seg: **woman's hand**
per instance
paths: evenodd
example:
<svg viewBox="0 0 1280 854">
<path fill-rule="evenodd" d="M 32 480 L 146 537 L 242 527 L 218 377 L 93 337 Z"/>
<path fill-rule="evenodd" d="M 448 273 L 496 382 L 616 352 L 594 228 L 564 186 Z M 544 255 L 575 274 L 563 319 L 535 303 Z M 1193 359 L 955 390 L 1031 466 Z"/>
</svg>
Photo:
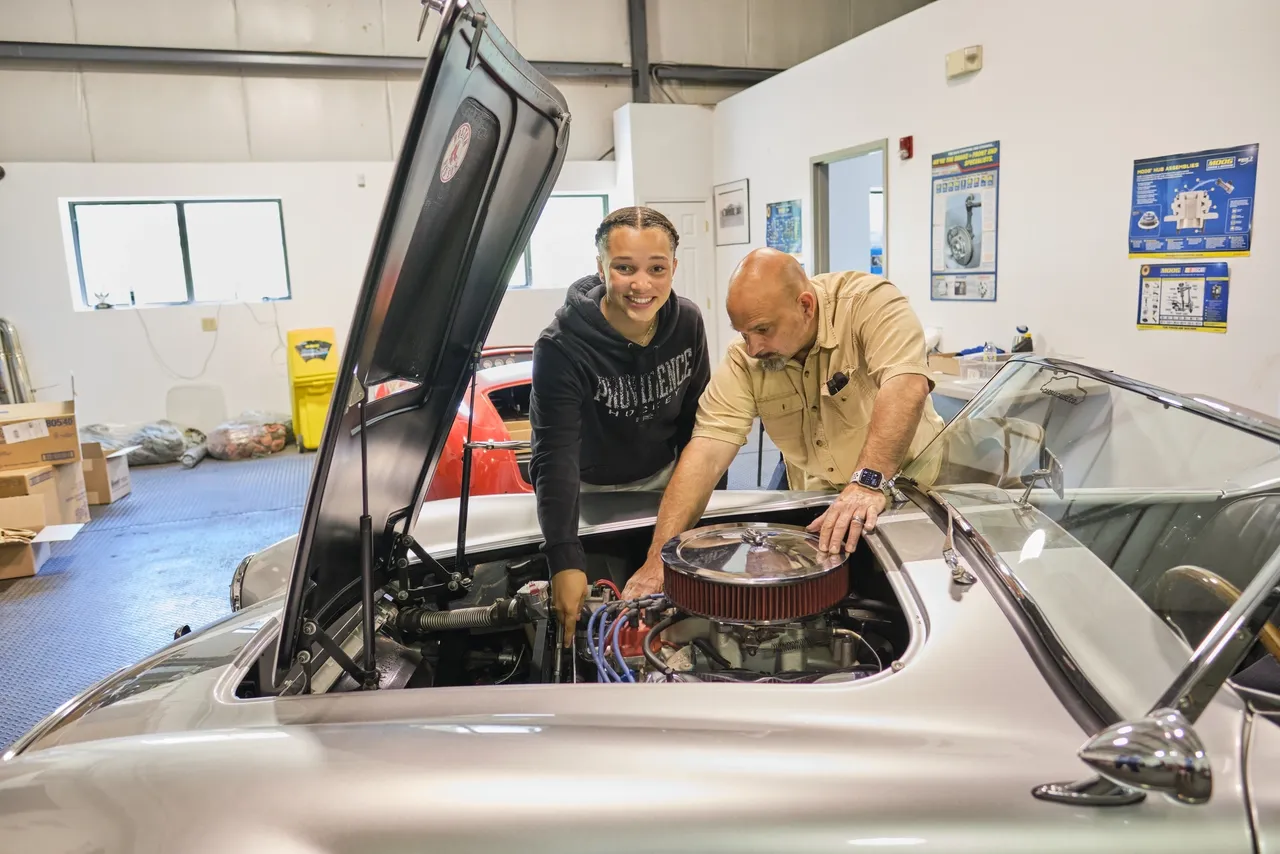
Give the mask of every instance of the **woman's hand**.
<svg viewBox="0 0 1280 854">
<path fill-rule="evenodd" d="M 588 583 L 586 575 L 582 570 L 570 568 L 555 573 L 551 581 L 553 605 L 559 620 L 564 629 L 563 646 L 567 648 L 572 646 L 576 625 L 588 591 Z"/>
</svg>

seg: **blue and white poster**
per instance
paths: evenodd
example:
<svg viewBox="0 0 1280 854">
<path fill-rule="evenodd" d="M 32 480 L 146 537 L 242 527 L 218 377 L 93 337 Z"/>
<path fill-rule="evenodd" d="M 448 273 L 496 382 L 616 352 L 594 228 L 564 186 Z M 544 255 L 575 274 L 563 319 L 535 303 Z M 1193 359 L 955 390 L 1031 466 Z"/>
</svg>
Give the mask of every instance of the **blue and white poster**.
<svg viewBox="0 0 1280 854">
<path fill-rule="evenodd" d="M 1134 161 L 1128 256 L 1154 258 L 1209 257 L 1236 257 L 1250 255 L 1252 219 L 1255 202 L 1258 144 Z"/>
<path fill-rule="evenodd" d="M 1227 331 L 1229 288 L 1229 271 L 1226 261 L 1171 265 L 1145 264 L 1141 268 L 1137 325 L 1139 330 L 1184 330 L 1223 333 Z"/>
<path fill-rule="evenodd" d="M 802 245 L 802 233 L 801 204 L 799 200 L 768 203 L 767 208 L 766 233 L 766 247 L 792 254 L 800 253 Z"/>
<path fill-rule="evenodd" d="M 998 141 L 935 154 L 932 159 L 931 300 L 996 301 L 997 265 L 998 203 L 1000 150 Z"/>
</svg>

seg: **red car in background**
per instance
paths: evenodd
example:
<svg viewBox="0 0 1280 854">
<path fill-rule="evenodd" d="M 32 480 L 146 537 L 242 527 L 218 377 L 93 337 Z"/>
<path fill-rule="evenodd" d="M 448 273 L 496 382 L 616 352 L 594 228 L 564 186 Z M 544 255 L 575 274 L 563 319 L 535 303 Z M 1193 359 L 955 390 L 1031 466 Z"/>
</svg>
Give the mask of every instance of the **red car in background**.
<svg viewBox="0 0 1280 854">
<path fill-rule="evenodd" d="M 474 417 L 471 424 L 472 455 L 470 495 L 533 492 L 528 473 L 531 432 L 529 417 L 529 407 L 532 378 L 532 347 L 496 347 L 483 350 L 476 380 Z M 461 493 L 464 445 L 467 435 L 471 388 L 468 384 L 425 497 L 426 501 L 460 497 Z M 514 448 L 475 448 L 477 443 L 516 443 Z"/>
</svg>

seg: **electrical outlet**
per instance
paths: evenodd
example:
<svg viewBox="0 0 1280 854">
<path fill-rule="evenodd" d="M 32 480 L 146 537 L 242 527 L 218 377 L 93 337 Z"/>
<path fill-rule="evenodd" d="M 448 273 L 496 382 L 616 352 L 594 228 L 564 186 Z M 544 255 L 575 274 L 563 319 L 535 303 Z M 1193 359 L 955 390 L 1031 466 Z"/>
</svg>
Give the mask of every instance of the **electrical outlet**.
<svg viewBox="0 0 1280 854">
<path fill-rule="evenodd" d="M 201 321 L 203 332 L 212 332 L 217 330 L 217 317 L 204 317 Z"/>
</svg>

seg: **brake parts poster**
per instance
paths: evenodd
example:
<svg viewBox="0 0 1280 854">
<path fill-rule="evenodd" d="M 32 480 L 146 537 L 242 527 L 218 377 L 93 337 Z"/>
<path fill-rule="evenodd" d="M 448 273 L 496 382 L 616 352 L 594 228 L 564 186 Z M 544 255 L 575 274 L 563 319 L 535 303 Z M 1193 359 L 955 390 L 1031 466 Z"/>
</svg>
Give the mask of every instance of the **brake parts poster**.
<svg viewBox="0 0 1280 854">
<path fill-rule="evenodd" d="M 1252 219 L 1255 197 L 1258 144 L 1134 161 L 1129 240 L 1129 257 L 1163 258 L 1202 257 L 1236 257 L 1250 255 Z"/>
<path fill-rule="evenodd" d="M 999 168 L 1000 164 L 999 142 L 991 142 L 934 155 L 932 159 L 932 221 L 931 298 L 935 300 L 996 301 Z"/>
<path fill-rule="evenodd" d="M 1226 333 L 1229 293 L 1229 271 L 1226 261 L 1171 265 L 1146 264 L 1141 267 L 1137 329 L 1142 330 L 1185 330 Z"/>
</svg>

